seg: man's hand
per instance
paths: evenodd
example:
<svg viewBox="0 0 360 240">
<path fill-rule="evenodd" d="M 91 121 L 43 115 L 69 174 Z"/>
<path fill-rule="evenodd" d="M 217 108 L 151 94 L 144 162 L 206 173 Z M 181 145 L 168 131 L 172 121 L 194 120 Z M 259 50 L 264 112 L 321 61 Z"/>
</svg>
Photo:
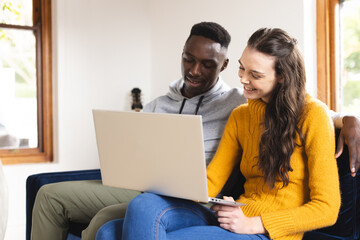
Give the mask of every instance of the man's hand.
<svg viewBox="0 0 360 240">
<path fill-rule="evenodd" d="M 262 234 L 267 233 L 262 223 L 260 216 L 256 217 L 246 217 L 243 213 L 240 207 L 236 206 L 215 205 L 210 208 L 215 212 L 215 213 L 218 218 L 218 222 L 220 223 L 220 227 L 232 232 L 242 234 Z M 231 197 L 225 197 L 224 195 L 224 200 L 231 201 L 235 200 Z"/>
<path fill-rule="evenodd" d="M 351 176 L 355 177 L 357 172 L 360 168 L 360 121 L 358 117 L 352 116 L 344 116 L 343 121 L 343 126 L 339 134 L 337 148 L 335 156 L 337 159 L 341 155 L 343 151 L 344 143 L 346 143 L 348 147 L 349 152 L 349 156 Z"/>
</svg>

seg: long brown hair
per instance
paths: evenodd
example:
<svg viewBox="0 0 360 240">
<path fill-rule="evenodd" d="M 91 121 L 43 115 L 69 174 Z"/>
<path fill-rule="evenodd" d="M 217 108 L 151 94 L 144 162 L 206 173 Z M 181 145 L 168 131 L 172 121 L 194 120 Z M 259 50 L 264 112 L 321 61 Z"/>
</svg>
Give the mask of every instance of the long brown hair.
<svg viewBox="0 0 360 240">
<path fill-rule="evenodd" d="M 301 113 L 305 103 L 305 85 L 306 81 L 304 64 L 302 56 L 296 45 L 296 40 L 290 37 L 285 31 L 275 28 L 273 29 L 263 28 L 256 31 L 250 38 L 247 43 L 248 47 L 252 48 L 262 53 L 275 57 L 275 70 L 277 79 L 282 79 L 277 84 L 266 107 L 264 121 L 264 131 L 261 137 L 259 147 L 259 164 L 258 168 L 263 172 L 265 181 L 269 185 L 270 189 L 274 188 L 277 176 L 283 183 L 283 187 L 289 185 L 289 171 L 293 170 L 291 166 L 290 159 L 296 145 L 296 135 L 300 136 L 301 144 L 303 144 L 303 137 L 298 126 L 301 117 Z"/>
</svg>

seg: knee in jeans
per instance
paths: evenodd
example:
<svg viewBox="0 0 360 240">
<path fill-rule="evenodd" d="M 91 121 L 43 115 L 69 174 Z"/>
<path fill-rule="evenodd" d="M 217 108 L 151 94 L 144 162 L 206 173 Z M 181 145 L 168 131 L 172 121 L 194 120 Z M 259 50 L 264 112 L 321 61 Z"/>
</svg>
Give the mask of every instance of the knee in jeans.
<svg viewBox="0 0 360 240">
<path fill-rule="evenodd" d="M 149 193 L 144 193 L 137 196 L 129 202 L 129 204 L 127 208 L 127 212 L 140 211 L 151 209 L 154 205 L 154 201 L 160 201 L 158 200 L 162 198 L 161 197 L 155 194 Z"/>
</svg>

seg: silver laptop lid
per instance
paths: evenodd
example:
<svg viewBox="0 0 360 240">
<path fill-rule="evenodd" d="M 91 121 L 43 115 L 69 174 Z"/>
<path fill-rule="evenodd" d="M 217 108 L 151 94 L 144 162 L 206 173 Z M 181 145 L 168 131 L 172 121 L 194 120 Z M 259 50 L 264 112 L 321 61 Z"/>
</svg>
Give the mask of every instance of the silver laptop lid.
<svg viewBox="0 0 360 240">
<path fill-rule="evenodd" d="M 155 193 L 163 195 L 182 198 L 202 202 L 208 202 L 208 197 L 202 126 L 201 116 L 151 113 L 141 113 L 97 110 L 93 110 L 96 136 L 101 168 L 102 180 L 104 185 Z"/>
</svg>

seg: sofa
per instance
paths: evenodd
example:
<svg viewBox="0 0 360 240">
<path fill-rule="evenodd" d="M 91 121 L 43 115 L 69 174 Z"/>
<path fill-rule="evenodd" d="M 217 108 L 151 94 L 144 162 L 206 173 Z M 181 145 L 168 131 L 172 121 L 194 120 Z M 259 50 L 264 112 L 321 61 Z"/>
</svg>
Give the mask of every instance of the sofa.
<svg viewBox="0 0 360 240">
<path fill-rule="evenodd" d="M 43 185 L 53 183 L 66 181 L 89 180 L 101 180 L 101 174 L 99 169 L 95 169 L 91 170 L 71 171 L 62 172 L 58 172 L 44 173 L 31 175 L 27 178 L 26 185 L 26 240 L 30 240 L 32 221 L 32 212 L 37 192 Z M 70 222 L 70 233 L 67 240 L 80 239 L 81 231 L 87 227 L 87 224 L 78 223 L 74 222 Z"/>
<path fill-rule="evenodd" d="M 337 222 L 332 226 L 305 233 L 303 240 L 333 240 L 337 239 L 348 240 L 360 240 L 360 171 L 356 177 L 351 177 L 349 167 L 349 154 L 346 146 L 342 155 L 337 160 L 340 181 L 341 195 L 342 202 Z M 27 178 L 26 187 L 26 240 L 30 239 L 32 219 L 32 211 L 37 191 L 45 184 L 64 181 L 85 180 L 96 180 L 101 179 L 100 170 L 97 169 L 93 170 L 89 170 L 62 172 L 46 173 L 31 175 Z M 117 239 L 115 236 L 121 234 L 118 227 L 121 223 L 121 220 L 112 220 L 101 227 L 97 234 L 97 239 L 107 239 L 112 235 L 111 239 Z M 86 228 L 87 225 L 74 222 L 70 222 L 70 232 L 67 240 L 73 240 L 80 239 L 82 229 Z M 238 172 L 234 172 L 233 177 L 238 178 L 242 177 Z M 336 140 L 340 131 L 336 129 Z M 326 168 L 323 173 L 326 174 Z"/>
</svg>

